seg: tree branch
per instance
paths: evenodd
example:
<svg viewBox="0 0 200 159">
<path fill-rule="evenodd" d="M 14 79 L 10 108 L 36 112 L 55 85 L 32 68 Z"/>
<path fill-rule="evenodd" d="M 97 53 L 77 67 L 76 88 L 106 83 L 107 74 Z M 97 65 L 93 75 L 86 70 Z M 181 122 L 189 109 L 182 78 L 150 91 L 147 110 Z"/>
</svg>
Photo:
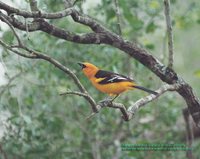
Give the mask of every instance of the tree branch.
<svg viewBox="0 0 200 159">
<path fill-rule="evenodd" d="M 167 85 L 164 85 L 157 90 L 156 91 L 158 94 L 156 96 L 152 94 L 140 99 L 137 101 L 127 109 L 126 108 L 122 103 L 117 103 L 111 102 L 106 100 L 101 102 L 98 104 L 101 108 L 106 107 L 111 107 L 116 109 L 120 109 L 121 112 L 123 116 L 122 116 L 125 121 L 129 121 L 131 119 L 138 109 L 139 109 L 143 106 L 152 101 L 156 99 L 163 94 L 168 91 L 175 91 L 179 89 L 180 86 L 181 88 L 180 84 L 175 84 L 171 85 L 165 84 Z"/>
<path fill-rule="evenodd" d="M 16 50 L 11 46 L 10 46 L 5 43 L 0 39 L 0 44 L 5 48 L 20 56 L 27 58 L 35 58 L 37 57 L 33 54 L 28 54 L 22 53 L 17 50 Z M 18 47 L 18 46 L 17 45 L 17 47 Z"/>
<path fill-rule="evenodd" d="M 94 33 L 76 34 L 74 33 L 57 27 L 49 23 L 42 19 L 38 19 L 37 21 L 33 21 L 32 23 L 28 24 L 23 23 L 16 19 L 17 18 L 6 16 L 4 13 L 4 16 L 14 27 L 24 31 L 30 31 L 28 32 L 37 31 L 42 31 L 59 38 L 69 41 L 77 43 L 90 44 L 99 44 L 102 42 L 99 40 L 106 37 L 107 36 L 103 33 Z M 4 22 L 4 21 L 2 18 L 1 20 Z M 1 14 L 3 14 L 2 12 Z"/>
<path fill-rule="evenodd" d="M 7 20 L 8 21 L 16 28 L 21 30 L 26 31 L 28 30 L 29 32 L 34 31 L 35 31 L 39 30 L 40 26 L 39 22 L 37 22 L 35 21 L 30 24 L 25 24 L 19 21 L 18 19 L 14 18 L 14 16 L 8 16 L 4 14 L 0 11 L 0 12 Z M 0 18 L 2 19 L 0 20 L 4 22 L 4 19 Z"/>
<path fill-rule="evenodd" d="M 173 45 L 173 37 L 172 26 L 171 22 L 170 9 L 170 0 L 164 0 L 164 8 L 166 20 L 167 29 L 168 39 L 168 49 L 169 53 L 168 60 L 168 66 L 169 68 L 173 68 L 173 64 L 174 60 L 173 58 L 174 54 Z"/>
<path fill-rule="evenodd" d="M 74 21 L 87 26 L 91 28 L 94 32 L 100 33 L 101 32 L 105 32 L 106 30 L 106 28 L 100 24 L 95 21 L 95 20 L 84 14 L 79 13 L 77 10 L 73 10 L 72 14 L 71 15 Z"/>
<path fill-rule="evenodd" d="M 30 4 L 32 12 L 21 10 L 10 6 L 0 1 L 0 9 L 2 9 L 9 13 L 10 14 L 12 14 L 22 16 L 25 18 L 39 18 L 52 19 L 56 19 L 65 17 L 71 15 L 71 14 L 73 10 L 73 8 L 68 8 L 64 10 L 53 13 L 48 13 L 42 12 L 37 9 L 34 7 L 32 6 L 35 5 L 35 2 L 31 3 Z"/>
<path fill-rule="evenodd" d="M 22 45 L 17 48 L 21 48 L 28 52 L 29 52 L 30 55 L 28 55 L 18 52 L 20 51 L 15 50 L 10 46 L 9 46 L 0 40 L 0 44 L 9 50 L 21 56 L 28 58 L 38 59 L 42 59 L 47 61 L 51 63 L 64 72 L 71 76 L 75 83 L 78 87 L 81 92 L 73 91 L 69 91 L 59 94 L 61 95 L 72 94 L 84 97 L 90 104 L 92 106 L 93 112 L 91 116 L 92 116 L 100 110 L 100 108 L 105 107 L 109 107 L 113 108 L 118 109 L 120 110 L 123 116 L 122 116 L 125 121 L 127 121 L 131 119 L 137 109 L 155 99 L 159 96 L 165 92 L 169 90 L 171 91 L 176 90 L 178 89 L 178 85 L 166 85 L 157 90 L 158 94 L 157 96 L 153 95 L 150 95 L 137 101 L 134 105 L 130 106 L 127 111 L 125 106 L 123 104 L 119 103 L 115 103 L 107 101 L 103 102 L 102 102 L 97 105 L 93 98 L 91 97 L 82 85 L 76 76 L 71 70 L 64 66 L 54 59 L 44 54 L 37 52 L 26 47 L 25 47 L 21 41 L 20 42 Z"/>
<path fill-rule="evenodd" d="M 133 116 L 137 110 L 141 107 L 152 101 L 156 99 L 164 93 L 168 91 L 175 91 L 179 89 L 180 85 L 181 84 L 175 84 L 171 85 L 165 84 L 167 85 L 164 85 L 157 90 L 156 91 L 158 94 L 156 96 L 152 94 L 149 95 L 145 97 L 140 99 L 137 101 L 131 106 L 126 110 L 131 113 Z"/>
<path fill-rule="evenodd" d="M 49 62 L 49 63 L 53 64 L 53 65 L 67 74 L 72 78 L 74 82 L 82 93 L 83 94 L 85 95 L 85 99 L 89 102 L 92 108 L 93 112 L 98 112 L 98 107 L 97 109 L 96 104 L 94 100 L 88 93 L 81 83 L 77 77 L 71 70 L 60 63 L 54 59 L 49 56 L 46 55 L 35 51 L 35 50 L 30 49 L 26 47 L 22 44 L 19 48 L 23 49 L 29 53 L 30 54 L 25 54 L 20 52 L 17 50 L 15 50 L 10 46 L 6 44 L 1 40 L 0 39 L 0 44 L 7 49 L 18 55 L 22 56 L 26 58 L 38 59 L 42 59 Z"/>
<path fill-rule="evenodd" d="M 37 56 L 36 57 L 36 58 L 45 60 L 46 61 L 47 61 L 67 74 L 72 78 L 74 82 L 82 93 L 86 94 L 85 99 L 89 102 L 91 106 L 93 111 L 96 112 L 98 112 L 98 107 L 97 109 L 96 104 L 94 100 L 88 93 L 81 83 L 77 77 L 71 70 L 60 63 L 54 59 L 44 54 L 37 52 L 33 50 L 30 51 Z"/>
<path fill-rule="evenodd" d="M 188 159 L 194 159 L 194 157 L 192 151 L 192 145 L 194 136 L 193 135 L 193 130 L 191 126 L 192 126 L 191 122 L 190 121 L 190 115 L 188 109 L 189 108 L 185 108 L 185 110 L 184 108 L 182 112 L 186 126 L 186 134 L 187 132 L 186 137 L 186 142 L 188 146 L 189 149 L 191 149 L 186 151 L 186 155 Z"/>
<path fill-rule="evenodd" d="M 21 46 L 21 44 L 22 46 L 21 41 L 14 28 L 10 22 L 6 19 L 7 18 L 3 16 L 5 15 L 0 12 L 0 19 L 6 23 L 11 29 L 13 32 L 18 42 L 18 45 Z"/>
<path fill-rule="evenodd" d="M 62 95 L 75 95 L 85 97 L 89 96 L 87 94 L 76 91 L 67 91 L 59 94 Z"/>
<path fill-rule="evenodd" d="M 108 100 L 103 100 L 105 101 L 100 101 L 98 105 L 101 107 L 99 108 L 108 107 L 116 109 L 119 109 L 120 110 L 122 114 L 122 118 L 126 121 L 130 120 L 129 115 L 127 111 L 125 106 L 121 103 L 115 103 Z"/>
</svg>

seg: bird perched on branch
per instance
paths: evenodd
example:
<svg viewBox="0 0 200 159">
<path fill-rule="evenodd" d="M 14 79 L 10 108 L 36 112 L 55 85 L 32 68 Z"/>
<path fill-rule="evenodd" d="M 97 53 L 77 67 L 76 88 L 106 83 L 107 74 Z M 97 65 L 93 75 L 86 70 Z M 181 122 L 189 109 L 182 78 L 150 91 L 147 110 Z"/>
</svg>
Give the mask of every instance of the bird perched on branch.
<svg viewBox="0 0 200 159">
<path fill-rule="evenodd" d="M 138 89 L 142 90 L 151 94 L 157 95 L 158 93 L 149 89 L 137 85 L 134 80 L 133 80 L 126 76 L 111 72 L 99 69 L 98 67 L 90 63 L 86 62 L 82 63 L 78 63 L 81 67 L 83 72 L 86 76 L 98 90 L 104 93 L 108 94 L 112 96 L 116 96 L 110 101 L 112 101 L 119 96 L 119 94 L 128 90 Z"/>
</svg>

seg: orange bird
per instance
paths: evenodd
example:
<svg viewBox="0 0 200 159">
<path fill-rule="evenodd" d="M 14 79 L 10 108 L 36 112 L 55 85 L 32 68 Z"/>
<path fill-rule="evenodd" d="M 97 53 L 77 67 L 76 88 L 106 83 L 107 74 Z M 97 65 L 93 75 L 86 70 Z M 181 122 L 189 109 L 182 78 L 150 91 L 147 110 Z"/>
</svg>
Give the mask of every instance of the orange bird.
<svg viewBox="0 0 200 159">
<path fill-rule="evenodd" d="M 138 86 L 135 82 L 135 81 L 126 76 L 111 72 L 99 69 L 98 67 L 90 63 L 86 62 L 82 63 L 78 63 L 81 67 L 83 72 L 86 76 L 97 89 L 102 92 L 110 95 L 114 95 L 115 97 L 110 101 L 112 101 L 120 95 L 118 94 L 120 94 L 128 90 L 138 89 L 142 90 L 151 94 L 157 95 L 158 93 L 154 91 L 148 89 L 141 86 Z"/>
</svg>

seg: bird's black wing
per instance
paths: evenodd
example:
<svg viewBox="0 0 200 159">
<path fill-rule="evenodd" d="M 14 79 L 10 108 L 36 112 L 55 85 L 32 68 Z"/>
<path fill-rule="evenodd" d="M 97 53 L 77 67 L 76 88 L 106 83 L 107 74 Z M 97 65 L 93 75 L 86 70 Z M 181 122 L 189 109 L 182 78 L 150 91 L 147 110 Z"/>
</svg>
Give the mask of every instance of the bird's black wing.
<svg viewBox="0 0 200 159">
<path fill-rule="evenodd" d="M 115 83 L 124 81 L 128 81 L 132 82 L 133 80 L 128 77 L 126 77 L 126 76 L 111 72 L 102 70 L 100 70 L 96 73 L 95 77 L 98 78 L 105 78 L 97 83 L 102 84 Z"/>
</svg>

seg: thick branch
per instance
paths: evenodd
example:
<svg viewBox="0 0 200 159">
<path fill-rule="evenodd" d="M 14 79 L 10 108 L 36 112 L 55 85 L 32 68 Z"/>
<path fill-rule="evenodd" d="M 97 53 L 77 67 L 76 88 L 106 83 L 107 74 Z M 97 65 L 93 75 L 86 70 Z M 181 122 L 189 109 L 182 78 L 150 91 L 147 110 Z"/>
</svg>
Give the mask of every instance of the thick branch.
<svg viewBox="0 0 200 159">
<path fill-rule="evenodd" d="M 99 44 L 101 43 L 100 40 L 104 35 L 105 34 L 87 33 L 81 35 L 75 34 L 71 32 L 67 31 L 63 29 L 58 28 L 55 26 L 43 20 L 40 23 L 40 28 L 39 28 L 40 30 L 45 32 L 47 33 L 63 39 L 74 42 L 78 43 L 89 44 L 87 43 Z"/>
<path fill-rule="evenodd" d="M 186 151 L 186 155 L 188 159 L 194 159 L 194 157 L 192 151 L 192 145 L 194 137 L 193 134 L 193 130 L 192 125 L 190 121 L 190 115 L 188 109 L 189 108 L 184 108 L 186 109 L 182 109 L 184 110 L 182 111 L 186 126 L 186 134 L 187 132 L 186 137 L 186 142 L 188 146 L 188 148 L 191 150 Z"/>
<path fill-rule="evenodd" d="M 15 27 L 21 30 L 26 31 L 28 30 L 29 32 L 33 31 L 37 31 L 40 30 L 56 37 L 69 41 L 78 43 L 89 44 L 99 44 L 101 43 L 100 39 L 104 38 L 107 36 L 103 33 L 94 33 L 76 34 L 57 27 L 49 23 L 42 19 L 38 19 L 38 20 L 26 25 L 27 24 L 23 23 L 16 19 L 17 18 L 7 16 L 2 13 L 0 14 L 3 14 L 6 19 Z M 4 21 L 3 19 L 0 20 Z"/>
<path fill-rule="evenodd" d="M 27 24 L 27 25 L 18 20 L 12 16 L 8 16 L 4 14 L 0 11 L 1 15 L 3 15 L 9 22 L 10 23 L 16 28 L 21 30 L 26 31 L 28 30 L 29 32 L 34 31 L 35 31 L 39 30 L 40 26 L 39 22 L 37 22 L 35 21 L 30 24 Z M 4 19 L 0 18 L 2 19 L 0 20 L 4 22 Z"/>
<path fill-rule="evenodd" d="M 71 15 L 74 21 L 84 25 L 88 26 L 95 32 L 105 32 L 106 29 L 102 25 L 98 23 L 93 19 L 86 15 L 82 14 L 75 10 L 74 10 L 72 14 Z"/>
</svg>

